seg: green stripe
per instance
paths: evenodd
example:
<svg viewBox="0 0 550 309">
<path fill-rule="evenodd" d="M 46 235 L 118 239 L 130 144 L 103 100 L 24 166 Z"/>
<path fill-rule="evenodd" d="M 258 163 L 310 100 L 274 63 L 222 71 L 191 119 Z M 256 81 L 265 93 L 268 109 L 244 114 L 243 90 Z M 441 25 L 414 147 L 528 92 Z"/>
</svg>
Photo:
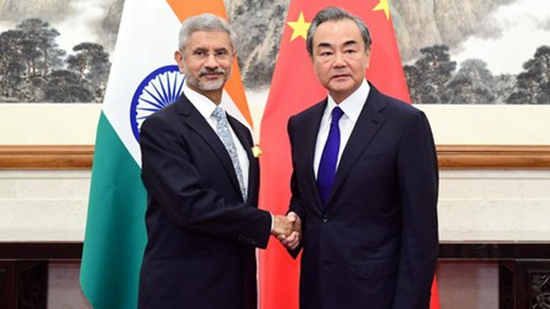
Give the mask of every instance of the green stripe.
<svg viewBox="0 0 550 309">
<path fill-rule="evenodd" d="M 81 286 L 87 298 L 95 309 L 109 308 L 118 309 L 135 309 L 137 305 L 137 299 L 140 267 L 144 248 L 146 243 L 146 234 L 144 217 L 146 206 L 146 193 L 140 177 L 140 169 L 126 148 L 105 116 L 102 111 L 99 122 L 95 150 L 84 244 L 80 277 Z"/>
</svg>

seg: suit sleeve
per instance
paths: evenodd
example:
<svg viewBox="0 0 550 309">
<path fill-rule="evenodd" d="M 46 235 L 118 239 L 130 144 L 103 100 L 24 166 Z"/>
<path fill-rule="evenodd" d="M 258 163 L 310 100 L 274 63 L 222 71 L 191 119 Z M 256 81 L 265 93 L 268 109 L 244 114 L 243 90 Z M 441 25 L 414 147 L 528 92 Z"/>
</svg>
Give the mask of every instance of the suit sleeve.
<svg viewBox="0 0 550 309">
<path fill-rule="evenodd" d="M 293 138 L 293 132 L 295 132 L 293 128 L 293 118 L 290 118 L 288 123 L 287 130 L 289 135 L 291 147 L 292 163 L 291 184 L 290 182 L 291 190 L 291 196 L 289 208 L 288 212 L 293 211 L 298 215 L 301 220 L 302 224 L 302 234 L 305 229 L 306 221 L 306 214 L 303 205 L 301 195 L 296 176 L 296 165 L 295 142 Z M 295 259 L 298 255 L 301 250 L 302 246 L 301 244 L 294 250 L 288 250 L 289 254 Z"/>
<path fill-rule="evenodd" d="M 271 217 L 269 213 L 246 204 L 229 202 L 221 193 L 204 185 L 201 175 L 191 160 L 188 149 L 191 147 L 176 129 L 163 119 L 153 115 L 144 122 L 141 129 L 140 138 L 142 157 L 142 178 L 150 199 L 155 199 L 171 222 L 187 230 L 261 248 L 266 248 L 270 235 Z M 216 171 L 212 171 L 211 177 L 215 177 Z"/>
<path fill-rule="evenodd" d="M 402 200 L 402 240 L 397 287 L 393 308 L 404 308 L 425 309 L 429 307 L 430 295 L 438 254 L 438 227 L 437 218 L 438 180 L 438 170 L 437 155 L 431 130 L 427 118 L 423 112 L 417 112 L 410 118 L 399 144 L 397 170 L 399 182 L 400 195 Z"/>
</svg>

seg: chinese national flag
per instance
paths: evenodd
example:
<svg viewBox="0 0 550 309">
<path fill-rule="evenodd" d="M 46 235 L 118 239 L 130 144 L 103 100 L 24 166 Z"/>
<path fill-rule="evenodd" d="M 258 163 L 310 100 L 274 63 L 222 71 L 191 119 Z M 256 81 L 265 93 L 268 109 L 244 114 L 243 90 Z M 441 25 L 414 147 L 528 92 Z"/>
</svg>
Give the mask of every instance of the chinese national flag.
<svg viewBox="0 0 550 309">
<path fill-rule="evenodd" d="M 306 50 L 306 36 L 309 25 L 317 12 L 328 6 L 339 6 L 363 19 L 369 28 L 373 40 L 370 65 L 366 78 L 384 93 L 402 100 L 406 102 L 410 101 L 391 19 L 388 0 L 319 0 L 315 1 L 301 0 L 291 0 L 281 42 L 280 49 L 267 103 L 261 123 L 260 140 L 263 153 L 261 160 L 261 176 L 260 207 L 276 214 L 284 214 L 288 209 L 290 193 L 291 160 L 289 143 L 286 128 L 289 117 L 322 100 L 328 92 L 320 85 L 314 73 L 312 65 Z M 260 251 L 260 309 L 298 308 L 299 259 L 294 261 L 278 241 L 271 241 L 268 250 Z M 437 286 L 434 281 L 432 292 L 431 309 L 440 309 L 437 290 Z"/>
</svg>

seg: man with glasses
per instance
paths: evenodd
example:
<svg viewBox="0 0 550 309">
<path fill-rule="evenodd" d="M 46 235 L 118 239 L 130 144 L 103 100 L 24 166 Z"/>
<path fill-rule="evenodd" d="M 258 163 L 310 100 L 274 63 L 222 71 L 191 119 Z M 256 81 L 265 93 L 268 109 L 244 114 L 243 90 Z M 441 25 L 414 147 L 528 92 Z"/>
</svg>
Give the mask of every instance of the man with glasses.
<svg viewBox="0 0 550 309">
<path fill-rule="evenodd" d="M 181 97 L 173 104 L 155 113 L 145 120 L 141 128 L 140 139 L 142 158 L 142 179 L 148 194 L 146 221 L 148 240 L 141 269 L 139 293 L 139 308 L 201 308 L 248 309 L 257 307 L 256 263 L 255 248 L 266 248 L 271 233 L 281 239 L 292 232 L 293 223 L 284 216 L 275 216 L 266 211 L 257 209 L 259 180 L 258 160 L 252 153 L 253 142 L 249 130 L 223 110 L 223 87 L 229 78 L 235 57 L 235 36 L 225 21 L 211 14 L 204 14 L 187 19 L 182 25 L 179 36 L 179 50 L 175 52 L 175 59 L 186 80 Z"/>
</svg>

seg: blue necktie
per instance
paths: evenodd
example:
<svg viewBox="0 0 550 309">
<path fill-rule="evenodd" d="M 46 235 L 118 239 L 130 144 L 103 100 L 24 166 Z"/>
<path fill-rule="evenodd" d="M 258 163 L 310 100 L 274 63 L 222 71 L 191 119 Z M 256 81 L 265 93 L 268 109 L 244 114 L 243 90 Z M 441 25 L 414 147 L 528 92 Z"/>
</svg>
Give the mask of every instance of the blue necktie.
<svg viewBox="0 0 550 309">
<path fill-rule="evenodd" d="M 343 114 L 343 112 L 339 107 L 335 107 L 332 112 L 332 116 L 328 138 L 323 150 L 319 166 L 317 181 L 319 191 L 324 205 L 326 205 L 331 192 L 335 176 L 340 144 L 340 132 L 338 124 L 339 120 Z"/>
</svg>

